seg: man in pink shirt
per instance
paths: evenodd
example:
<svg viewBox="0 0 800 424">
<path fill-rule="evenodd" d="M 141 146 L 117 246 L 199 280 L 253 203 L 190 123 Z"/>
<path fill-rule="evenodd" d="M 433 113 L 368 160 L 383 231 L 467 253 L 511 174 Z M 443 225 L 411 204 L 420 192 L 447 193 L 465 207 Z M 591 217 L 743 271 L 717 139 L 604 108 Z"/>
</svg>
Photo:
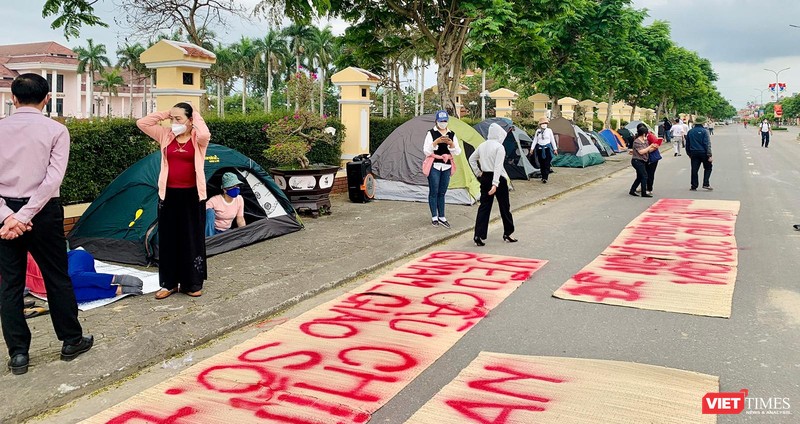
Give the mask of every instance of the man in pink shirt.
<svg viewBox="0 0 800 424">
<path fill-rule="evenodd" d="M 12 97 L 16 110 L 15 114 L 0 121 L 0 247 L 0 318 L 3 334 L 10 356 L 8 366 L 13 374 L 25 374 L 28 369 L 31 335 L 23 314 L 23 298 L 28 251 L 39 264 L 50 300 L 49 304 L 54 328 L 58 339 L 62 341 L 61 359 L 68 361 L 89 350 L 93 344 L 92 336 L 83 336 L 78 317 L 77 303 L 68 271 L 66 242 L 63 229 L 63 210 L 59 197 L 59 191 L 68 163 L 70 138 L 65 126 L 42 115 L 42 110 L 50 100 L 49 84 L 42 76 L 35 74 L 22 74 L 14 80 L 11 87 Z"/>
</svg>

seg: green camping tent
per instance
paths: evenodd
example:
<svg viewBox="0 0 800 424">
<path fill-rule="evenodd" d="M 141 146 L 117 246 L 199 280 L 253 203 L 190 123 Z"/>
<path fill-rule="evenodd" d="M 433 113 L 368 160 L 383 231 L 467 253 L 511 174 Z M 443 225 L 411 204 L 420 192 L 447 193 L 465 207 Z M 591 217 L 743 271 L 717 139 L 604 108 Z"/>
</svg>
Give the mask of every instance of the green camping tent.
<svg viewBox="0 0 800 424">
<path fill-rule="evenodd" d="M 157 239 L 158 202 L 157 181 L 160 168 L 161 152 L 155 152 L 131 166 L 105 188 L 81 217 L 68 236 L 71 248 L 83 247 L 97 259 L 123 263 L 145 265 L 156 262 L 158 258 Z M 209 144 L 205 160 L 205 173 L 208 181 L 207 190 L 209 198 L 221 192 L 220 186 L 222 174 L 234 171 L 242 182 L 241 193 L 245 201 L 245 227 L 232 229 L 206 239 L 206 249 L 209 256 L 302 229 L 290 202 L 268 174 L 255 162 L 235 150 L 216 144 Z"/>
</svg>

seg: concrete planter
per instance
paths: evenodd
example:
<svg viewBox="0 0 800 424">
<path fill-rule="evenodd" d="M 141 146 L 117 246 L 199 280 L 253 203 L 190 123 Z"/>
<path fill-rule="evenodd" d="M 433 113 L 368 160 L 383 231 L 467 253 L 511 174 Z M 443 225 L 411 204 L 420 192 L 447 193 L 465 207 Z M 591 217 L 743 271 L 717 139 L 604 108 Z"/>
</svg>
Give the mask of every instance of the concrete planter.
<svg viewBox="0 0 800 424">
<path fill-rule="evenodd" d="M 331 206 L 329 196 L 333 188 L 336 174 L 340 167 L 324 165 L 322 166 L 313 166 L 307 169 L 295 169 L 271 168 L 270 173 L 278 186 L 282 189 L 298 212 L 310 211 L 315 218 L 320 214 L 329 214 Z"/>
</svg>

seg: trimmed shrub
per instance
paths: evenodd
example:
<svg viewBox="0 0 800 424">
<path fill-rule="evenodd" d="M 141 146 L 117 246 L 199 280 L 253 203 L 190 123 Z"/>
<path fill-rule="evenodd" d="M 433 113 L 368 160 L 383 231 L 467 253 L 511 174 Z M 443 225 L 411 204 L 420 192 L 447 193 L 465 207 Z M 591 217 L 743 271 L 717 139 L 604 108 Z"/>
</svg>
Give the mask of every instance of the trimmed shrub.
<svg viewBox="0 0 800 424">
<path fill-rule="evenodd" d="M 62 201 L 66 204 L 90 202 L 109 184 L 126 169 L 149 154 L 158 150 L 157 144 L 138 129 L 134 120 L 123 119 L 111 120 L 74 120 L 67 123 L 71 138 L 70 160 L 61 190 Z M 268 146 L 268 140 L 262 128 L 266 123 L 283 117 L 285 114 L 276 113 L 269 115 L 262 114 L 233 116 L 223 119 L 208 117 L 207 122 L 212 135 L 211 142 L 229 147 L 238 151 L 252 159 L 266 169 L 273 165 L 267 162 L 263 156 L 263 152 Z M 306 155 L 312 163 L 324 163 L 339 166 L 341 155 L 341 144 L 346 133 L 340 121 L 328 118 L 328 125 L 336 129 L 336 142 L 332 145 L 319 143 Z"/>
</svg>

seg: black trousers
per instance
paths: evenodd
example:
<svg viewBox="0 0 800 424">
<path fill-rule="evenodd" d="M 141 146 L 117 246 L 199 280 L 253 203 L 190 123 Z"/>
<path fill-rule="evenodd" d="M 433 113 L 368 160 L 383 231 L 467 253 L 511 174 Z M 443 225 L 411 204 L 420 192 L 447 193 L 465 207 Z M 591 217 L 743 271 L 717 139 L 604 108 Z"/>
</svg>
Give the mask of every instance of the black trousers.
<svg viewBox="0 0 800 424">
<path fill-rule="evenodd" d="M 67 248 L 63 225 L 63 209 L 58 198 L 50 200 L 32 220 L 32 230 L 13 240 L 0 240 L 0 318 L 4 337 L 10 356 L 28 353 L 31 340 L 31 335 L 24 316 L 23 296 L 27 269 L 27 253 L 29 252 L 40 267 L 48 296 L 48 302 L 53 326 L 58 339 L 68 344 L 75 344 L 81 341 L 82 329 L 78 319 L 78 308 L 71 280 L 68 273 Z M 6 200 L 7 206 L 16 212 L 24 206 L 25 202 Z"/>
<path fill-rule="evenodd" d="M 488 238 L 488 228 L 492 206 L 495 197 L 497 198 L 504 229 L 504 235 L 512 235 L 515 229 L 512 215 L 510 211 L 510 203 L 508 185 L 505 178 L 501 177 L 495 194 L 491 196 L 487 193 L 492 189 L 493 172 L 484 172 L 480 178 L 480 188 L 481 192 L 480 203 L 477 213 L 474 236 L 483 239 Z"/>
<path fill-rule="evenodd" d="M 647 191 L 648 185 L 648 181 L 647 162 L 641 160 L 635 159 L 631 159 L 631 164 L 636 172 L 636 178 L 633 183 L 630 189 L 630 192 L 635 192 L 637 188 L 641 185 L 643 192 Z"/>
<path fill-rule="evenodd" d="M 710 178 L 712 171 L 712 162 L 708 162 L 708 156 L 704 155 L 690 155 L 691 165 L 691 188 L 695 190 L 698 186 L 698 174 L 701 163 L 704 170 L 703 187 L 710 187 Z"/>
<path fill-rule="evenodd" d="M 762 147 L 768 147 L 770 139 L 770 133 L 768 132 L 761 132 L 761 141 Z"/>
<path fill-rule="evenodd" d="M 540 170 L 542 179 L 546 181 L 548 177 L 551 172 L 551 164 L 553 156 L 552 153 L 552 149 L 548 147 L 543 147 L 537 144 L 534 149 L 534 153 L 540 165 Z"/>
<path fill-rule="evenodd" d="M 159 279 L 161 287 L 170 290 L 180 287 L 181 292 L 194 292 L 202 289 L 204 281 L 207 277 L 205 236 L 206 202 L 199 200 L 196 188 L 167 188 L 165 198 L 161 203 L 159 210 L 159 224 L 158 228 L 159 246 Z"/>
<path fill-rule="evenodd" d="M 654 178 L 655 174 L 659 161 L 652 161 L 647 164 L 646 168 L 647 174 L 647 191 L 649 192 L 653 191 Z"/>
</svg>

